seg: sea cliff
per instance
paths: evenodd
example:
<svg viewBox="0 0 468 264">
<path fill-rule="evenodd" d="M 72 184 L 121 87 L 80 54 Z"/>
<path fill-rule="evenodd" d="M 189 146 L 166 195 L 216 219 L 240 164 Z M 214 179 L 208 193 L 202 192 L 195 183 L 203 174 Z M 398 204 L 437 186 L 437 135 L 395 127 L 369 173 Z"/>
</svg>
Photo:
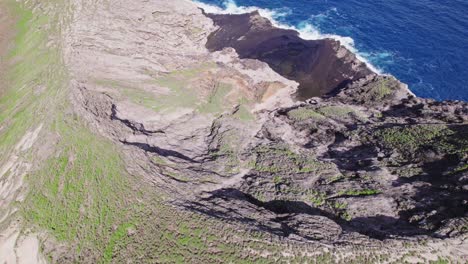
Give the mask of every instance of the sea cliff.
<svg viewBox="0 0 468 264">
<path fill-rule="evenodd" d="M 0 253 L 17 260 L 18 246 L 29 240 L 38 254 L 37 262 L 48 260 L 55 263 L 135 262 L 141 263 L 184 262 L 198 263 L 279 262 L 361 263 L 417 261 L 467 261 L 466 243 L 468 217 L 468 106 L 466 102 L 452 101 L 440 102 L 416 97 L 395 77 L 375 73 L 335 39 L 303 40 L 296 31 L 277 28 L 257 12 L 238 15 L 207 14 L 191 1 L 79 1 L 27 1 L 11 4 L 26 13 L 11 13 L 19 19 L 17 44 L 5 59 L 9 68 L 3 96 L 0 119 L 1 180 L 16 188 L 1 188 L 1 194 L 10 198 L 0 205 L 6 208 L 0 231 Z"/>
</svg>

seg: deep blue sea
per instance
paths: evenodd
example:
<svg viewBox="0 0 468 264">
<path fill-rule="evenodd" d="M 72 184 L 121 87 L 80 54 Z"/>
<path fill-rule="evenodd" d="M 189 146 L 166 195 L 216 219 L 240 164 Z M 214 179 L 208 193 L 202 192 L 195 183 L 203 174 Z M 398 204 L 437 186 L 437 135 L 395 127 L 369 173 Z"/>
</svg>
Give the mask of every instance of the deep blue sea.
<svg viewBox="0 0 468 264">
<path fill-rule="evenodd" d="M 381 73 L 389 73 L 408 84 L 411 90 L 418 96 L 440 100 L 448 99 L 468 101 L 468 0 L 238 0 L 234 1 L 216 0 L 197 0 L 219 8 L 209 7 L 211 11 L 235 13 L 261 8 L 261 14 L 273 18 L 279 25 L 297 28 L 305 38 L 335 37 L 354 50 Z"/>
</svg>

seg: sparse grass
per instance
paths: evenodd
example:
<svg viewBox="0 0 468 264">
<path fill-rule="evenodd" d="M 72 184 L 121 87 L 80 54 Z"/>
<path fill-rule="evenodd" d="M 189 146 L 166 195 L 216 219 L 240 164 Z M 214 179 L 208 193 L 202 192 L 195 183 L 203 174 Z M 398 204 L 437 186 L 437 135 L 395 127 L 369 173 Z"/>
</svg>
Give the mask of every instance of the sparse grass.
<svg viewBox="0 0 468 264">
<path fill-rule="evenodd" d="M 160 156 L 153 156 L 152 159 L 153 163 L 157 164 L 158 165 L 164 166 L 168 165 L 168 162 L 165 160 Z"/>
<path fill-rule="evenodd" d="M 379 194 L 381 193 L 381 191 L 372 189 L 364 189 L 362 190 L 352 190 L 342 191 L 338 193 L 338 195 L 343 196 L 367 196 Z"/>
<path fill-rule="evenodd" d="M 155 110 L 159 111 L 166 110 L 170 110 L 179 107 L 193 108 L 202 113 L 218 114 L 225 110 L 225 96 L 230 92 L 232 88 L 230 85 L 223 83 L 218 83 L 206 98 L 197 93 L 197 91 L 189 88 L 189 85 L 191 81 L 202 73 L 216 67 L 216 64 L 210 63 L 202 63 L 199 67 L 193 66 L 192 68 L 173 72 L 163 77 L 161 77 L 155 80 L 156 84 L 170 89 L 170 94 L 156 99 L 160 102 Z"/>
<path fill-rule="evenodd" d="M 352 217 L 347 210 L 348 206 L 348 204 L 347 203 L 335 201 L 336 202 L 327 202 L 334 212 L 334 214 L 338 216 L 347 221 L 351 221 L 352 219 Z"/>
<path fill-rule="evenodd" d="M 339 175 L 336 175 L 330 178 L 326 179 L 326 184 L 331 184 L 339 181 L 345 178 L 345 176 L 341 174 L 337 174 Z"/>
<path fill-rule="evenodd" d="M 259 172 L 265 172 L 274 173 L 285 172 L 308 173 L 319 174 L 325 171 L 334 169 L 335 167 L 332 163 L 324 162 L 318 160 L 313 157 L 303 154 L 299 154 L 292 151 L 286 147 L 278 146 L 259 146 L 254 150 L 259 157 L 256 161 L 252 163 L 252 167 Z"/>
<path fill-rule="evenodd" d="M 259 171 L 259 172 L 276 173 L 281 172 L 281 168 L 276 166 L 269 166 L 255 165 L 255 170 Z"/>
<path fill-rule="evenodd" d="M 164 171 L 164 175 L 165 175 L 179 182 L 186 183 L 190 182 L 191 180 L 189 178 L 182 176 L 177 173 L 171 172 L 166 171 L 165 173 Z"/>
<path fill-rule="evenodd" d="M 126 250 L 125 245 L 117 245 L 113 262 L 118 263 L 123 263 L 130 259 L 138 263 L 266 263 L 272 256 L 255 256 L 248 252 L 260 252 L 267 251 L 271 252 L 281 250 L 280 246 L 273 243 L 264 243 L 263 233 L 251 235 L 214 219 L 210 219 L 202 215 L 181 211 L 163 205 L 156 200 L 145 206 L 146 210 L 139 216 L 143 221 L 136 225 L 135 234 L 128 237 L 127 245 L 131 245 L 132 250 Z M 226 241 L 225 237 L 230 237 Z"/>
<path fill-rule="evenodd" d="M 303 108 L 296 108 L 298 109 L 294 109 L 288 112 L 288 117 L 291 118 L 296 121 L 303 121 L 307 120 L 312 119 L 316 121 L 325 119 L 325 116 L 324 116 L 316 111 L 311 109 Z"/>
<path fill-rule="evenodd" d="M 176 94 L 171 90 L 169 95 L 163 95 L 165 94 L 158 95 L 145 90 L 137 85 L 123 82 L 115 80 L 105 80 L 101 79 L 93 81 L 98 85 L 118 90 L 123 96 L 135 104 L 140 105 L 157 112 L 165 110 L 168 111 L 173 110 L 175 107 L 188 105 L 195 105 L 196 101 L 196 96 L 187 96 L 183 97 L 178 94 Z"/>
<path fill-rule="evenodd" d="M 223 172 L 231 174 L 234 173 L 238 173 L 241 165 L 238 155 L 239 155 L 239 150 L 240 138 L 237 130 L 230 130 L 220 135 L 218 149 L 211 153 L 212 157 L 222 162 L 218 162 L 223 168 Z"/>
<path fill-rule="evenodd" d="M 388 79 L 383 79 L 378 82 L 374 83 L 369 86 L 365 86 L 369 89 L 367 92 L 363 92 L 359 97 L 361 97 L 370 102 L 379 102 L 383 100 L 387 97 L 392 94 L 395 88 L 392 88 L 395 84 Z"/>
<path fill-rule="evenodd" d="M 379 142 L 385 146 L 396 149 L 403 153 L 407 152 L 412 153 L 416 152 L 420 147 L 425 145 L 434 147 L 451 148 L 449 145 L 445 146 L 442 141 L 436 140 L 442 137 L 446 137 L 453 135 L 453 131 L 449 130 L 446 125 L 413 125 L 411 126 L 384 128 L 376 131 L 375 135 Z"/>
<path fill-rule="evenodd" d="M 0 158 L 0 162 L 4 161 L 9 151 L 29 129 L 36 126 L 40 121 L 40 116 L 45 110 L 41 100 L 55 95 L 51 91 L 51 86 L 55 86 L 56 82 L 43 80 L 37 77 L 50 74 L 51 69 L 49 62 L 58 59 L 58 52 L 54 50 L 49 50 L 45 49 L 46 35 L 38 29 L 45 23 L 43 17 L 34 17 L 31 11 L 22 7 L 13 1 L 8 1 L 9 7 L 14 14 L 18 17 L 16 28 L 15 47 L 10 51 L 7 60 L 16 62 L 11 64 L 6 72 L 2 73 L 2 80 L 4 83 L 0 92 L 0 123 L 2 127 L 0 130 L 0 152 L 4 154 Z M 46 86 L 46 91 L 41 95 L 34 95 L 34 89 L 40 85 Z M 57 72 L 55 78 L 60 79 L 60 72 Z"/>
<path fill-rule="evenodd" d="M 28 7 L 11 2 L 16 14 L 20 17 L 17 28 L 16 43 L 8 58 L 14 62 L 4 77 L 9 88 L 3 92 L 0 99 L 0 122 L 3 126 L 0 138 L 0 148 L 4 154 L 30 129 L 42 122 L 47 133 L 57 135 L 58 143 L 53 146 L 52 155 L 40 164 L 40 168 L 26 176 L 29 192 L 20 208 L 27 222 L 47 231 L 59 241 L 68 242 L 76 246 L 77 254 L 89 254 L 88 259 L 99 259 L 105 250 L 107 258 L 112 255 L 114 244 L 119 243 L 121 231 L 112 231 L 112 226 L 124 220 L 126 215 L 126 207 L 127 182 L 124 176 L 125 170 L 118 154 L 110 142 L 91 133 L 75 115 L 69 113 L 67 101 L 67 74 L 60 58 L 61 52 L 56 46 L 50 43 L 51 38 L 56 37 L 55 16 L 49 17 L 39 11 L 33 14 Z M 69 253 L 73 258 L 74 252 Z"/>
<path fill-rule="evenodd" d="M 217 83 L 207 95 L 203 95 L 200 88 L 192 88 L 191 86 L 199 75 L 217 66 L 212 63 L 202 63 L 201 65 L 186 69 L 172 72 L 157 78 L 153 82 L 161 87 L 168 89 L 167 93 L 161 92 L 160 94 L 151 92 L 144 89 L 135 84 L 122 82 L 117 80 L 106 80 L 102 79 L 93 81 L 98 85 L 118 90 L 124 98 L 128 98 L 131 102 L 162 113 L 169 113 L 181 108 L 192 109 L 205 114 L 220 114 L 232 105 L 226 104 L 226 97 L 232 89 L 231 85 L 224 83 Z M 243 121 L 252 121 L 254 117 L 247 108 L 248 100 L 239 98 L 240 110 L 233 116 Z"/>
<path fill-rule="evenodd" d="M 58 133 L 62 139 L 57 147 L 58 152 L 46 162 L 42 169 L 28 176 L 31 187 L 25 206 L 26 217 L 33 222 L 52 233 L 60 241 L 72 241 L 78 244 L 81 250 L 91 250 L 101 252 L 106 248 L 108 253 L 112 234 L 111 227 L 125 218 L 129 200 L 128 183 L 124 174 L 125 170 L 120 158 L 112 144 L 94 135 L 78 122 L 73 123 L 65 122 L 60 117 L 52 128 Z"/>
<path fill-rule="evenodd" d="M 208 71 L 216 66 L 214 63 L 203 63 L 198 66 L 195 65 L 191 68 L 175 71 L 154 80 L 154 83 L 169 90 L 167 94 L 162 93 L 160 94 L 152 93 L 143 89 L 143 88 L 133 84 L 124 83 L 114 80 L 95 80 L 96 84 L 107 87 L 114 88 L 120 91 L 124 97 L 130 99 L 133 103 L 138 104 L 158 112 L 171 112 L 179 108 L 184 108 L 193 109 L 203 113 L 219 114 L 223 111 L 225 106 L 224 99 L 231 89 L 230 85 L 222 83 L 218 84 L 205 99 L 196 89 L 189 88 L 192 81 L 204 72 Z M 242 118 L 248 118 L 247 113 L 242 113 Z"/>
<path fill-rule="evenodd" d="M 189 108 L 193 109 L 197 107 L 197 103 L 199 103 L 200 99 L 198 94 L 188 88 L 188 79 L 185 77 L 179 77 L 175 74 L 170 74 L 166 76 L 156 79 L 155 83 L 163 87 L 169 88 L 170 94 L 161 96 L 157 98 L 157 105 L 153 109 L 157 111 L 171 111 L 175 109 L 180 107 Z"/>
<path fill-rule="evenodd" d="M 331 163 L 319 161 L 313 158 L 307 158 L 309 159 L 304 159 L 299 162 L 298 164 L 300 168 L 295 172 L 302 173 L 309 173 L 318 174 L 323 171 L 330 170 L 334 168 L 334 165 Z"/>
<path fill-rule="evenodd" d="M 273 182 L 275 185 L 279 185 L 279 184 L 283 183 L 283 178 L 280 176 L 274 176 L 273 178 Z"/>
<path fill-rule="evenodd" d="M 400 177 L 405 177 L 409 178 L 414 176 L 422 174 L 423 172 L 422 168 L 404 167 L 398 167 L 400 168 L 395 168 L 394 173 Z"/>
<path fill-rule="evenodd" d="M 308 200 L 313 204 L 318 207 L 325 205 L 326 201 L 327 203 L 327 198 L 325 194 L 317 191 L 311 191 L 309 192 L 308 193 Z"/>
<path fill-rule="evenodd" d="M 220 113 L 225 109 L 224 107 L 226 106 L 224 101 L 227 94 L 231 91 L 232 87 L 231 86 L 226 84 L 220 83 L 211 93 L 208 98 L 206 102 L 202 103 L 198 108 L 198 110 L 202 113 Z"/>
<path fill-rule="evenodd" d="M 334 202 L 332 205 L 333 208 L 336 209 L 340 210 L 345 209 L 346 209 L 348 205 L 346 203 L 338 202 Z"/>
<path fill-rule="evenodd" d="M 452 175 L 453 174 L 464 172 L 468 170 L 468 164 L 466 163 L 456 168 L 452 171 Z"/>
<path fill-rule="evenodd" d="M 348 205 L 347 203 L 334 200 L 333 198 L 328 197 L 326 193 L 314 190 L 309 190 L 305 193 L 306 197 L 305 201 L 311 203 L 315 206 L 331 212 L 335 215 L 349 222 L 352 218 L 348 211 L 347 212 Z"/>
<path fill-rule="evenodd" d="M 381 100 L 383 99 L 389 95 L 391 95 L 393 91 L 387 84 L 388 84 L 388 80 L 382 80 L 379 85 L 372 90 L 374 94 L 374 96 L 377 100 Z"/>
<path fill-rule="evenodd" d="M 109 241 L 104 251 L 102 262 L 105 263 L 111 263 L 113 257 L 115 253 L 114 252 L 115 249 L 118 243 L 119 244 L 124 247 L 128 242 L 128 234 L 129 230 L 134 229 L 137 227 L 132 223 L 126 223 L 121 225 L 114 231 L 114 232 L 111 236 Z"/>
<path fill-rule="evenodd" d="M 328 118 L 337 119 L 341 119 L 341 120 L 352 117 L 352 119 L 355 119 L 361 122 L 366 122 L 368 119 L 365 113 L 358 109 L 354 107 L 343 105 L 330 105 L 332 106 L 328 106 L 322 107 L 317 109 L 317 111 Z"/>
<path fill-rule="evenodd" d="M 447 264 L 451 263 L 450 261 L 440 257 L 435 261 L 430 261 L 430 264 Z"/>
<path fill-rule="evenodd" d="M 249 111 L 245 105 L 241 105 L 239 109 L 234 115 L 235 118 L 237 118 L 242 121 L 246 121 L 246 122 L 255 120 L 255 118 L 253 114 Z"/>
<path fill-rule="evenodd" d="M 348 221 L 351 221 L 352 220 L 352 216 L 346 211 L 344 213 L 343 212 L 341 216 L 344 220 Z"/>
<path fill-rule="evenodd" d="M 214 69 L 217 67 L 216 63 L 214 62 L 204 62 L 197 65 L 195 65 L 189 68 L 174 71 L 169 75 L 173 76 L 177 76 L 187 78 L 195 78 L 199 76 L 202 73 L 209 70 Z"/>
<path fill-rule="evenodd" d="M 345 117 L 349 115 L 350 113 L 354 113 L 356 111 L 352 108 L 347 106 L 326 106 L 318 109 L 316 110 L 325 116 L 330 117 Z"/>
</svg>

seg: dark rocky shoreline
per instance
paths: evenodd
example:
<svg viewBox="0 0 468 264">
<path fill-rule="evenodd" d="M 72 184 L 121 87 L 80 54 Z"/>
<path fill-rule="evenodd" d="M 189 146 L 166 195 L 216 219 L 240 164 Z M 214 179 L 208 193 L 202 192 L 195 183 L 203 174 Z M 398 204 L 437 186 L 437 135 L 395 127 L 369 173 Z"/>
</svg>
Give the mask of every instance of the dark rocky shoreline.
<svg viewBox="0 0 468 264">
<path fill-rule="evenodd" d="M 218 29 L 209 36 L 206 46 L 210 51 L 218 51 L 228 47 L 234 48 L 241 58 L 256 59 L 266 63 L 276 72 L 289 79 L 296 81 L 300 84 L 298 89 L 297 96 L 300 101 L 316 96 L 321 96 L 340 89 L 352 82 L 374 73 L 351 52 L 341 45 L 339 41 L 331 39 L 307 40 L 302 39 L 297 31 L 277 28 L 267 19 L 260 16 L 258 12 L 237 15 L 215 14 L 204 14 L 213 20 Z"/>
</svg>

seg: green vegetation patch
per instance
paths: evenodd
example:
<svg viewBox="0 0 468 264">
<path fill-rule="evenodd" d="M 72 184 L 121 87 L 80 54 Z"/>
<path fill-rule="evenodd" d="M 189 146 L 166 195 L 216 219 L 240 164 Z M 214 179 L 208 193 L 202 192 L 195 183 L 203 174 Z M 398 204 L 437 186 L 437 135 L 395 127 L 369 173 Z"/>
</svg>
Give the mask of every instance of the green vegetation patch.
<svg viewBox="0 0 468 264">
<path fill-rule="evenodd" d="M 234 105 L 226 104 L 228 94 L 233 90 L 230 84 L 219 82 L 208 90 L 204 91 L 205 87 L 192 87 L 199 83 L 196 78 L 215 67 L 217 65 L 210 63 L 203 63 L 199 65 L 194 65 L 189 69 L 174 71 L 163 76 L 157 78 L 147 85 L 155 84 L 168 90 L 159 93 L 148 91 L 136 84 L 115 80 L 93 80 L 98 85 L 108 87 L 118 90 L 122 95 L 133 103 L 143 106 L 156 112 L 169 113 L 181 108 L 192 109 L 204 114 L 213 114 L 218 115 Z M 254 116 L 248 109 L 249 100 L 245 98 L 239 98 L 239 109 L 234 115 L 235 118 L 244 121 L 250 121 L 254 120 Z"/>
<path fill-rule="evenodd" d="M 193 65 L 190 69 L 177 70 L 155 79 L 152 83 L 156 83 L 157 85 L 169 89 L 167 94 L 162 93 L 158 94 L 147 91 L 137 85 L 114 80 L 95 80 L 96 84 L 116 89 L 132 102 L 153 110 L 157 112 L 171 112 L 179 108 L 188 108 L 195 109 L 203 113 L 218 113 L 224 110 L 224 97 L 231 91 L 231 85 L 221 83 L 215 86 L 205 100 L 198 89 L 192 89 L 190 86 L 199 75 L 216 67 L 215 63 L 202 63 L 199 65 Z"/>
<path fill-rule="evenodd" d="M 275 185 L 279 185 L 279 184 L 283 183 L 284 179 L 280 176 L 276 175 L 278 176 L 274 176 L 273 178 L 273 182 Z"/>
</svg>

